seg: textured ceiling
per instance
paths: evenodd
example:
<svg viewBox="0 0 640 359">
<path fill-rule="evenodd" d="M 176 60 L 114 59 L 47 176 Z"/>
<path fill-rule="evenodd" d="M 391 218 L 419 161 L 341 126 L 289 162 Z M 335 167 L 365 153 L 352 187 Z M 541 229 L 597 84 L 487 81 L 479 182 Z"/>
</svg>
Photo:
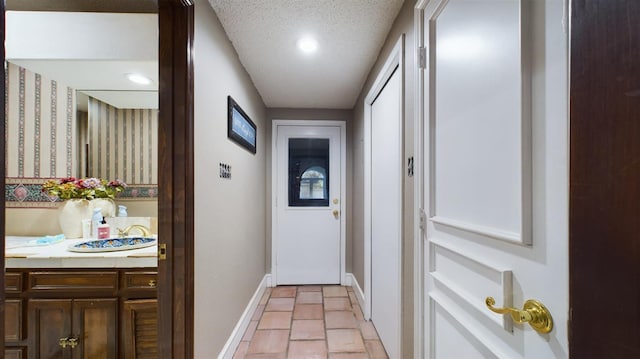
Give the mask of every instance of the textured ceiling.
<svg viewBox="0 0 640 359">
<path fill-rule="evenodd" d="M 240 60 L 248 72 L 267 107 L 352 109 L 390 28 L 402 5 L 403 0 L 209 0 L 239 56 Z M 318 51 L 313 55 L 304 55 L 296 48 L 296 42 L 303 35 L 313 35 L 319 43 Z"/>
</svg>

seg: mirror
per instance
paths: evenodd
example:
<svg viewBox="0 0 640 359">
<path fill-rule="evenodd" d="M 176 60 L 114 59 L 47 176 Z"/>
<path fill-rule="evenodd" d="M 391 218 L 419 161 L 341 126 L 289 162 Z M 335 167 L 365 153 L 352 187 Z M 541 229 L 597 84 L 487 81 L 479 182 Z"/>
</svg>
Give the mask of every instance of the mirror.
<svg viewBox="0 0 640 359">
<path fill-rule="evenodd" d="M 157 185 L 157 140 L 158 74 L 157 54 L 158 35 L 157 14 L 143 13 L 120 13 L 7 11 L 6 68 L 8 109 L 18 112 L 7 116 L 32 125 L 26 125 L 19 135 L 10 137 L 7 144 L 8 158 L 15 158 L 8 163 L 7 177 L 55 178 L 70 177 L 98 177 L 110 180 L 119 179 L 129 184 L 129 197 L 155 197 Z"/>
</svg>

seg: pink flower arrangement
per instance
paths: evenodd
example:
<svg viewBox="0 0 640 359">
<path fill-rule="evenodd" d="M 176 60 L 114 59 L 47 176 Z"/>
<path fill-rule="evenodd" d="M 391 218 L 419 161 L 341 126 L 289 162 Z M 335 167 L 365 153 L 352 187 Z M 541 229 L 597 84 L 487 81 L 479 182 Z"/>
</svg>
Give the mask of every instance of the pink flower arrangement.
<svg viewBox="0 0 640 359">
<path fill-rule="evenodd" d="M 89 200 L 97 198 L 115 198 L 115 196 L 126 188 L 127 184 L 119 180 L 108 181 L 103 179 L 95 178 L 84 178 L 76 179 L 75 176 L 58 180 L 49 180 L 44 183 L 42 187 L 42 191 L 50 195 L 56 196 L 61 199 L 87 199 Z"/>
</svg>

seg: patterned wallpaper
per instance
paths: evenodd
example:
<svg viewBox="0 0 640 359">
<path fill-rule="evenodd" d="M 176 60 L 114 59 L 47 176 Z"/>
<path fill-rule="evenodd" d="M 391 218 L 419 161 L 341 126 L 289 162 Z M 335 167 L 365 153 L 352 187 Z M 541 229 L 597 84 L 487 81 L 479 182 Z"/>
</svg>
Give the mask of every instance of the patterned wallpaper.
<svg viewBox="0 0 640 359">
<path fill-rule="evenodd" d="M 93 98 L 89 98 L 88 129 L 89 157 L 88 174 L 92 176 L 110 179 L 119 179 L 124 181 L 128 184 L 157 184 L 158 111 L 154 109 L 119 109 Z"/>
<path fill-rule="evenodd" d="M 84 163 L 84 158 L 80 160 L 79 142 L 78 130 L 84 130 L 99 138 L 89 152 L 97 157 L 93 170 L 98 171 L 93 175 L 111 179 L 119 178 L 132 185 L 119 195 L 119 199 L 157 198 L 157 110 L 118 110 L 96 100 L 93 105 L 98 123 L 88 128 L 85 123 L 80 127 L 78 121 L 87 121 L 85 116 L 76 117 L 75 89 L 8 62 L 5 67 L 6 80 L 5 105 L 6 172 L 5 201 L 6 208 L 43 207 L 55 207 L 58 200 L 41 193 L 41 185 L 46 179 L 85 175 L 80 170 L 80 163 Z"/>
<path fill-rule="evenodd" d="M 6 106 L 5 128 L 6 148 L 6 176 L 10 178 L 50 178 L 67 177 L 77 172 L 77 146 L 74 140 L 76 131 L 75 111 L 76 107 L 74 89 L 10 63 L 6 67 L 6 90 L 5 94 Z"/>
</svg>

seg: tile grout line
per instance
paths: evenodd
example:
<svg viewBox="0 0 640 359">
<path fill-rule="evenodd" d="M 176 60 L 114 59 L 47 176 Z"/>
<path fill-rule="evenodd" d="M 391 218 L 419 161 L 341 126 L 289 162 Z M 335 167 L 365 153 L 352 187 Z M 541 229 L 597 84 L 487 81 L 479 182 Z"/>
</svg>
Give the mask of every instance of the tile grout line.
<svg viewBox="0 0 640 359">
<path fill-rule="evenodd" d="M 328 330 L 326 320 L 326 312 L 324 292 L 324 287 L 321 287 L 322 305 L 321 303 L 322 313 L 322 319 L 324 328 L 325 344 L 326 351 L 327 355 L 327 358 L 330 358 L 330 354 L 328 342 Z"/>
<path fill-rule="evenodd" d="M 289 334 L 287 343 L 284 355 L 285 355 L 285 359 L 289 358 L 288 357 L 291 341 L 291 339 L 293 331 L 293 313 L 295 309 L 296 301 L 297 303 L 298 286 L 295 286 L 294 302 L 292 311 L 291 312 L 290 322 L 289 329 Z"/>
</svg>

